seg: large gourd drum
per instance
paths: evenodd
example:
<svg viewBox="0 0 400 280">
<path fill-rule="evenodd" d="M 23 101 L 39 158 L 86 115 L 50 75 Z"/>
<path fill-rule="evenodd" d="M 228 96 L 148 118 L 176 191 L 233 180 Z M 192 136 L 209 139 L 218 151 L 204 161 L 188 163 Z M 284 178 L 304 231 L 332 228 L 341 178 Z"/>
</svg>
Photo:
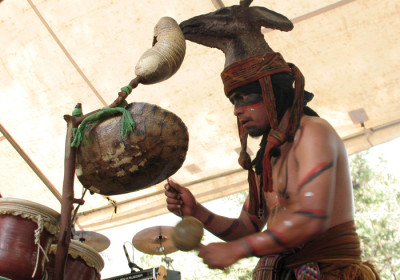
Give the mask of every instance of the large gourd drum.
<svg viewBox="0 0 400 280">
<path fill-rule="evenodd" d="M 45 259 L 54 238 L 59 230 L 59 224 L 60 214 L 53 210 L 37 203 L 25 200 L 13 198 L 0 198 L 0 279 L 24 280 L 29 279 L 43 279 L 45 276 Z"/>
<path fill-rule="evenodd" d="M 65 266 L 64 275 L 64 279 L 69 280 L 100 280 L 101 276 L 100 272 L 104 267 L 104 261 L 97 251 L 89 246 L 82 243 L 76 240 L 71 240 L 68 251 L 68 255 Z M 56 278 L 54 277 L 55 263 L 55 257 L 57 249 L 57 245 L 53 244 L 50 249 L 49 256 L 49 261 L 46 266 L 46 270 L 48 275 L 48 280 L 52 280 Z"/>
<path fill-rule="evenodd" d="M 186 126 L 180 118 L 173 113 L 158 106 L 146 103 L 131 103 L 126 107 L 136 124 L 136 128 L 127 136 L 121 136 L 121 130 L 122 122 L 121 115 L 114 116 L 95 124 L 88 125 L 84 131 L 89 140 L 81 144 L 77 151 L 77 157 L 76 174 L 83 186 L 93 192 L 105 195 L 116 195 L 136 191 L 157 184 L 174 174 L 182 165 L 186 156 L 189 138 Z"/>
</svg>

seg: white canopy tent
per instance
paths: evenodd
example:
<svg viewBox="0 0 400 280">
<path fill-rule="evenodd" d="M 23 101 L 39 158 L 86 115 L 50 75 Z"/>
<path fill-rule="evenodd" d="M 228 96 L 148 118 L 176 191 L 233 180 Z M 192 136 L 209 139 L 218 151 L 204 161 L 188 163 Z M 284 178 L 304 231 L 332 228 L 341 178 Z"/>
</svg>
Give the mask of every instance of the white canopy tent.
<svg viewBox="0 0 400 280">
<path fill-rule="evenodd" d="M 84 114 L 103 107 L 115 100 L 121 87 L 127 85 L 134 76 L 135 65 L 142 53 L 151 47 L 154 26 L 162 16 L 171 16 L 178 22 L 223 6 L 237 5 L 240 1 L 192 0 L 137 1 L 127 0 L 116 1 L 104 0 L 68 1 L 44 0 L 6 1 L 0 3 L 0 90 L 0 122 L 1 126 L 0 147 L 0 193 L 4 196 L 31 200 L 60 211 L 59 197 L 62 190 L 66 126 L 63 115 L 70 114 L 77 103 L 82 103 Z M 310 106 L 333 125 L 346 144 L 349 155 L 400 136 L 399 74 L 400 50 L 399 42 L 400 36 L 400 2 L 388 0 L 299 0 L 278 1 L 254 0 L 252 6 L 264 6 L 285 15 L 293 21 L 295 28 L 289 33 L 269 30 L 262 30 L 270 46 L 300 68 L 306 79 L 306 89 L 316 94 Z M 235 118 L 232 112 L 232 106 L 224 96 L 220 74 L 223 69 L 224 55 L 218 50 L 187 42 L 186 56 L 179 71 L 167 81 L 152 85 L 139 85 L 128 98 L 127 102 L 146 102 L 158 105 L 178 115 L 187 125 L 189 132 L 189 149 L 183 166 L 172 178 L 190 188 L 200 201 L 204 202 L 247 189 L 246 174 L 237 163 L 239 143 Z M 83 230 L 96 231 L 130 223 L 166 213 L 165 200 L 163 194 L 164 182 L 144 190 L 110 197 L 95 194 L 85 196 L 85 203 L 79 210 L 77 223 Z M 75 180 L 75 196 L 79 198 L 83 190 L 80 182 Z M 258 140 L 250 142 L 250 149 L 256 153 Z"/>
</svg>

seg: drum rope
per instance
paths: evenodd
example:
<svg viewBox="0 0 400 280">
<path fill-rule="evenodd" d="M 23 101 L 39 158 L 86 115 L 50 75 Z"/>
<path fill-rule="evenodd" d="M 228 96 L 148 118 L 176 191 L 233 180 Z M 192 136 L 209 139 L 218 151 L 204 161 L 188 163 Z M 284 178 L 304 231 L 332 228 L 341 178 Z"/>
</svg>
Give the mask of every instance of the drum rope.
<svg viewBox="0 0 400 280">
<path fill-rule="evenodd" d="M 85 133 L 85 129 L 89 124 L 98 123 L 108 118 L 117 114 L 121 113 L 122 115 L 121 135 L 125 136 L 129 135 L 131 131 L 132 131 L 136 128 L 136 124 L 132 117 L 131 113 L 127 109 L 120 107 L 111 108 L 105 107 L 98 112 L 88 116 L 82 121 L 78 128 L 73 130 L 73 140 L 70 147 L 79 147 L 82 141 L 86 140 L 89 144 L 91 143 L 89 137 Z"/>
<path fill-rule="evenodd" d="M 42 246 L 41 247 L 40 240 L 41 234 L 43 230 L 43 223 L 42 216 L 40 215 L 38 215 L 38 227 L 35 231 L 34 233 L 35 239 L 35 244 L 39 245 L 38 246 L 37 254 L 36 265 L 34 271 L 32 275 L 32 278 L 36 277 L 35 276 L 39 265 L 40 251 L 42 251 L 47 262 L 49 261 L 49 259 L 46 252 Z"/>
</svg>

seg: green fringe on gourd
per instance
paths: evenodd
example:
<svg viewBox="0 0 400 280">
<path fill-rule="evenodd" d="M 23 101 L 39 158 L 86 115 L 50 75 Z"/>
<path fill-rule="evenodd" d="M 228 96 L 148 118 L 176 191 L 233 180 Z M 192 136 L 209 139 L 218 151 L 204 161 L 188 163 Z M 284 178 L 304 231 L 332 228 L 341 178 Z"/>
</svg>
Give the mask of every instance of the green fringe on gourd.
<svg viewBox="0 0 400 280">
<path fill-rule="evenodd" d="M 94 114 L 90 115 L 84 119 L 78 128 L 73 131 L 73 136 L 74 140 L 71 144 L 72 147 L 79 147 L 83 140 L 87 140 L 90 144 L 90 139 L 85 135 L 84 131 L 87 125 L 95 123 L 98 123 L 107 118 L 115 115 L 122 112 L 122 121 L 121 136 L 127 136 L 131 131 L 135 129 L 136 125 L 130 113 L 125 108 L 121 107 L 117 107 L 113 108 L 105 107 L 100 111 Z M 124 106 L 124 104 L 120 104 L 119 106 Z"/>
</svg>

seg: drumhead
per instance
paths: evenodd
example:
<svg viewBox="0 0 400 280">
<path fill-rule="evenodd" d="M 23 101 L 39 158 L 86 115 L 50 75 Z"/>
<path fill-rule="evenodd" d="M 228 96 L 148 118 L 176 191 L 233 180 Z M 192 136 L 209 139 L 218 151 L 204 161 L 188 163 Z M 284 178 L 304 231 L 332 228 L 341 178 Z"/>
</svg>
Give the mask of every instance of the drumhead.
<svg viewBox="0 0 400 280">
<path fill-rule="evenodd" d="M 44 228 L 49 232 L 54 235 L 59 231 L 59 226 L 60 214 L 54 210 L 38 203 L 27 200 L 20 199 L 16 198 L 0 198 L 0 214 L 9 215 L 20 216 L 23 218 L 28 219 L 36 223 L 38 223 L 39 218 L 41 218 L 43 223 Z"/>
<path fill-rule="evenodd" d="M 69 247 L 68 253 L 72 258 L 77 259 L 78 257 L 82 258 L 89 267 L 94 267 L 99 274 L 104 267 L 104 261 L 100 254 L 92 248 L 91 247 L 76 240 L 71 240 Z M 49 254 L 56 254 L 57 245 L 52 243 Z"/>
</svg>

